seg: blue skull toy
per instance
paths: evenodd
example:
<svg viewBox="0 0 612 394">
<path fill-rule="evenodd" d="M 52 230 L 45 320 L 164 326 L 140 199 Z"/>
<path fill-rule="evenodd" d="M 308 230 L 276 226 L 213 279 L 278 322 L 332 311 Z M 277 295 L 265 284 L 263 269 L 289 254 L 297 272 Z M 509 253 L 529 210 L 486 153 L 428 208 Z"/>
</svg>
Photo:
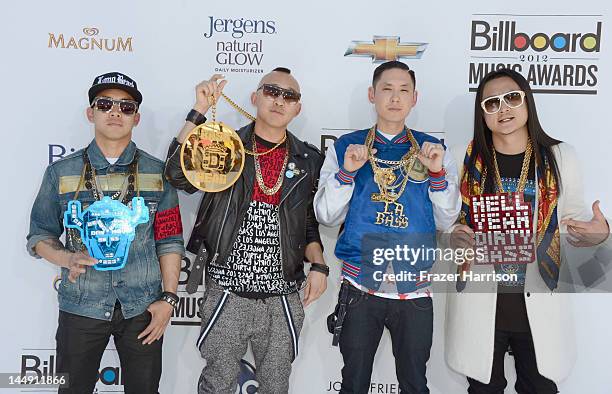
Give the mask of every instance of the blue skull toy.
<svg viewBox="0 0 612 394">
<path fill-rule="evenodd" d="M 149 222 L 149 211 L 142 197 L 133 197 L 131 209 L 122 203 L 107 196 L 95 202 L 82 211 L 81 204 L 78 200 L 70 201 L 64 214 L 64 224 L 66 228 L 74 228 L 80 231 L 81 238 L 90 255 L 99 261 L 93 266 L 97 270 L 115 270 L 123 268 L 127 262 L 130 246 L 135 237 L 135 229 L 138 224 Z"/>
</svg>

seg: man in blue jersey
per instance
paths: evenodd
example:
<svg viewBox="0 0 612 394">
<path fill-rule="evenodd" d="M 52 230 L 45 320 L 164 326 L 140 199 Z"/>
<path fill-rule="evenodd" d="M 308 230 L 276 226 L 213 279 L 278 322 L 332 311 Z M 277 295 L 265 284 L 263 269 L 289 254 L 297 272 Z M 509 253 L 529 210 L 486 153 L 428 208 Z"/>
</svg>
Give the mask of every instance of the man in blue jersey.
<svg viewBox="0 0 612 394">
<path fill-rule="evenodd" d="M 329 226 L 344 225 L 335 248 L 335 256 L 341 261 L 346 310 L 339 342 L 344 361 L 340 393 L 368 393 L 375 354 L 385 327 L 390 331 L 400 393 L 427 393 L 426 364 L 429 358 L 433 331 L 433 310 L 428 272 L 433 264 L 434 255 L 425 251 L 435 248 L 435 230 L 444 230 L 453 224 L 460 212 L 460 197 L 456 164 L 437 138 L 405 127 L 405 121 L 417 101 L 414 72 L 403 62 L 391 61 L 382 64 L 375 69 L 368 97 L 378 113 L 376 124 L 371 128 L 349 133 L 339 138 L 327 151 L 314 204 L 318 222 Z"/>
</svg>

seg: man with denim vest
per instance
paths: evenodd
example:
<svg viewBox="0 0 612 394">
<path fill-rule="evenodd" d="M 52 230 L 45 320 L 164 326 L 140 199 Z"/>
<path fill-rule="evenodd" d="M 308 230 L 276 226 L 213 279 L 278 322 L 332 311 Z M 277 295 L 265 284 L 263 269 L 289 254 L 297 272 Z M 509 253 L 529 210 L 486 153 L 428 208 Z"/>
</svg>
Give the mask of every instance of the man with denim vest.
<svg viewBox="0 0 612 394">
<path fill-rule="evenodd" d="M 181 220 L 176 190 L 162 178 L 163 162 L 137 148 L 132 139 L 132 130 L 140 121 L 138 110 L 143 98 L 134 80 L 121 73 L 111 72 L 95 78 L 89 93 L 89 105 L 85 113 L 95 130 L 95 138 L 87 147 L 51 164 L 47 168 L 31 212 L 27 249 L 32 256 L 45 259 L 61 268 L 61 283 L 59 287 L 59 322 L 56 336 L 57 374 L 68 374 L 68 388 L 60 388 L 59 393 L 90 393 L 94 390 L 103 353 L 112 334 L 120 360 L 126 393 L 157 393 L 161 374 L 161 357 L 162 337 L 178 299 L 176 295 L 181 259 L 184 254 Z M 103 215 L 92 221 L 82 220 L 104 204 L 124 213 L 139 213 L 141 221 L 132 230 L 133 239 L 121 232 L 126 221 Z M 90 257 L 85 244 L 103 251 L 103 256 Z M 125 265 L 102 265 L 109 261 L 124 261 Z M 59 240 L 66 226 L 65 244 Z M 86 229 L 79 231 L 75 224 Z M 92 246 L 93 236 L 98 241 Z M 68 207 L 72 210 L 65 215 Z"/>
<path fill-rule="evenodd" d="M 432 344 L 433 314 L 429 273 L 434 257 L 424 251 L 435 251 L 437 230 L 444 230 L 454 223 L 460 208 L 456 165 L 439 140 L 429 135 L 406 127 L 404 122 L 417 101 L 414 72 L 401 62 L 389 61 L 376 68 L 367 96 L 377 111 L 377 123 L 372 128 L 353 132 L 342 136 L 327 151 L 314 204 L 316 216 L 320 223 L 331 226 L 344 225 L 336 245 L 335 254 L 342 262 L 343 289 L 341 299 L 342 309 L 346 311 L 339 336 L 339 343 L 344 362 L 340 394 L 365 394 L 369 392 L 373 362 L 384 328 L 390 332 L 400 393 L 427 393 L 426 365 Z"/>
</svg>

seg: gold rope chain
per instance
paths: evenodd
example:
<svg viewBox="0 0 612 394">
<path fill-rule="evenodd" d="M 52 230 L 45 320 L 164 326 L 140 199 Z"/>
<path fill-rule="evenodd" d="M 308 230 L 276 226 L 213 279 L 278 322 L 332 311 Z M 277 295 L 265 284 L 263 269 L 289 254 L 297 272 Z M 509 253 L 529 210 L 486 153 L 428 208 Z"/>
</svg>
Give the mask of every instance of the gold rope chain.
<svg viewBox="0 0 612 394">
<path fill-rule="evenodd" d="M 241 107 L 226 95 L 221 92 L 221 96 L 238 112 L 245 117 L 252 121 L 256 121 L 256 118 Z M 286 141 L 287 136 L 286 135 L 274 146 L 268 150 L 263 152 L 259 152 L 251 151 L 245 148 L 244 147 L 245 153 L 256 157 L 265 155 L 273 151 Z M 213 122 L 216 122 L 216 100 L 214 96 L 210 96 L 212 103 L 212 114 Z"/>
<path fill-rule="evenodd" d="M 223 93 L 221 93 L 221 96 L 237 111 L 244 116 L 252 121 L 256 121 L 256 118 L 242 108 L 227 96 Z"/>
<path fill-rule="evenodd" d="M 256 177 L 259 186 L 263 193 L 267 195 L 274 195 L 279 191 L 283 183 L 285 170 L 288 163 L 289 153 L 287 149 L 282 167 L 278 178 L 273 187 L 267 187 L 264 181 L 258 157 L 265 155 L 273 151 L 286 141 L 287 136 L 286 133 L 282 139 L 276 145 L 264 152 L 256 152 L 257 148 L 254 132 L 252 135 L 252 143 L 254 151 L 250 151 L 244 147 L 244 149 L 247 154 L 254 156 L 254 162 Z M 256 121 L 256 118 L 250 114 L 223 93 L 220 95 L 237 111 L 244 116 L 252 121 Z M 212 112 L 213 122 L 216 122 L 216 99 L 211 95 L 212 103 Z"/>
<path fill-rule="evenodd" d="M 287 136 L 286 135 L 276 144 L 271 148 L 266 151 L 262 152 L 250 151 L 248 149 L 244 148 L 246 153 L 256 157 L 262 156 L 267 154 L 273 151 L 286 141 Z M 254 138 L 253 141 L 253 148 L 256 149 L 256 143 Z"/>
<path fill-rule="evenodd" d="M 400 163 L 406 162 L 405 166 L 406 172 L 402 181 L 395 186 L 390 187 L 390 185 L 386 182 L 389 172 L 392 174 L 392 170 L 389 168 L 384 169 L 379 167 L 376 163 L 375 157 L 372 151 L 374 139 L 375 128 L 372 128 L 369 132 L 366 138 L 366 145 L 368 153 L 368 157 L 374 173 L 374 180 L 378 187 L 381 195 L 394 202 L 400 198 L 404 192 L 408 181 L 409 175 L 416 161 L 416 156 L 418 144 L 408 129 L 407 131 L 412 146 L 400 161 Z M 389 191 L 395 189 L 400 186 L 401 187 L 398 193 Z M 394 173 L 392 176 L 395 177 Z"/>
<path fill-rule="evenodd" d="M 277 193 L 281 187 L 284 181 L 285 171 L 287 167 L 289 156 L 289 150 L 287 147 L 285 155 L 284 161 L 278 177 L 273 187 L 266 187 L 261 170 L 259 159 L 257 154 L 254 158 L 254 162 L 256 177 L 259 186 L 263 193 L 269 196 L 273 195 Z M 253 142 L 254 149 L 257 149 L 255 137 L 253 132 L 252 144 Z"/>
<path fill-rule="evenodd" d="M 531 141 L 529 138 L 525 152 L 518 184 L 516 191 L 520 193 L 524 191 L 527 181 L 532 152 L 533 150 Z M 493 147 L 492 151 L 493 161 L 495 171 L 498 193 L 505 193 L 502 182 L 497 161 L 495 148 Z M 481 190 L 485 191 L 484 190 L 484 186 L 486 178 L 487 172 L 485 168 L 482 175 Z"/>
<path fill-rule="evenodd" d="M 525 153 L 522 165 L 521 172 L 517 189 L 517 192 L 521 193 L 524 191 L 527 181 L 528 174 L 529 170 L 529 166 L 532 153 L 532 144 L 529 138 Z M 495 149 L 493 149 L 493 156 L 498 188 L 500 193 L 504 193 L 502 182 L 496 157 Z"/>
</svg>

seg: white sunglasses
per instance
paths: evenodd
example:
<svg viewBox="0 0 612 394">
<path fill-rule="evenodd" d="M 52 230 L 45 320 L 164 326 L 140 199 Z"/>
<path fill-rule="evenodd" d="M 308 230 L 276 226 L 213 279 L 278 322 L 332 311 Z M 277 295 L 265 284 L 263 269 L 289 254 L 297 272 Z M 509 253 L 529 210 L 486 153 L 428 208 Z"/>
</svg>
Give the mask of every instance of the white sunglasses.
<svg viewBox="0 0 612 394">
<path fill-rule="evenodd" d="M 494 114 L 500 111 L 502 106 L 501 102 L 504 101 L 507 106 L 511 108 L 515 108 L 519 107 L 524 104 L 525 93 L 520 90 L 515 90 L 517 91 L 512 91 L 495 96 L 489 97 L 481 101 L 481 106 L 485 113 L 490 114 Z"/>
</svg>

